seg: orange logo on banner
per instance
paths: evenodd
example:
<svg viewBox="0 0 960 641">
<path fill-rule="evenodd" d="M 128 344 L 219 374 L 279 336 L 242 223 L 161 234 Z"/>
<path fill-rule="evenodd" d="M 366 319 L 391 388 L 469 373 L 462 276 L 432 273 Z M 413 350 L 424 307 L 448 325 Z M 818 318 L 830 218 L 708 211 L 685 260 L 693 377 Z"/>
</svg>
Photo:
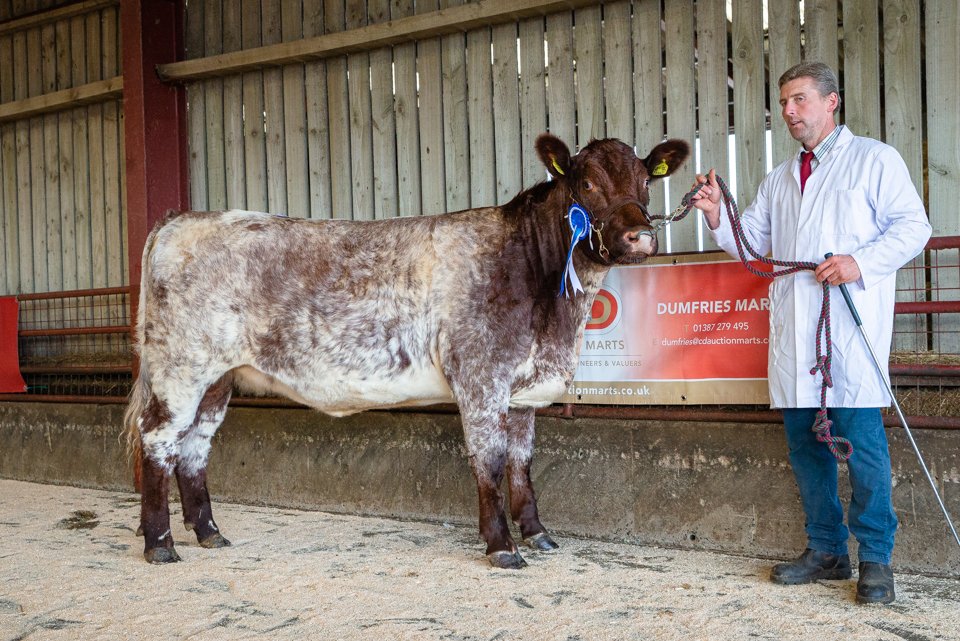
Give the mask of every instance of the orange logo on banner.
<svg viewBox="0 0 960 641">
<path fill-rule="evenodd" d="M 591 317 L 586 326 L 586 330 L 591 331 L 597 331 L 606 329 L 612 325 L 617 319 L 619 315 L 619 305 L 616 298 L 611 292 L 606 289 L 600 289 L 593 303 L 591 311 Z"/>
</svg>

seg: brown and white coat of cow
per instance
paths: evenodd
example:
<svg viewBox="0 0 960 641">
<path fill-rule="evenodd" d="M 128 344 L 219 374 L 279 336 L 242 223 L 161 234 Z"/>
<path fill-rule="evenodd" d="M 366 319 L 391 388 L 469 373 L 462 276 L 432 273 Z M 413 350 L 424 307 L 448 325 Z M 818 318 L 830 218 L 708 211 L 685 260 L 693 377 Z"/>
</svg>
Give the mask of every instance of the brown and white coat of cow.
<svg viewBox="0 0 960 641">
<path fill-rule="evenodd" d="M 206 484 L 206 465 L 212 437 L 221 423 L 234 385 L 277 393 L 336 416 L 372 409 L 455 401 L 461 411 L 467 452 L 478 484 L 480 531 L 490 563 L 501 568 L 525 566 L 508 529 L 500 486 L 505 474 L 510 488 L 510 513 L 526 544 L 542 550 L 557 547 L 540 521 L 530 480 L 535 410 L 556 400 L 573 378 L 583 331 L 595 295 L 612 265 L 635 263 L 658 251 L 647 213 L 649 179 L 671 174 L 690 154 L 685 141 L 664 141 L 642 160 L 625 143 L 611 139 L 593 141 L 573 157 L 560 139 L 546 133 L 537 140 L 537 152 L 553 179 L 521 192 L 509 204 L 442 215 L 373 221 L 303 220 L 249 212 L 173 212 L 150 233 L 144 253 L 138 325 L 139 375 L 124 422 L 139 463 L 145 559 L 156 564 L 178 560 L 170 530 L 167 487 L 171 474 L 177 477 L 185 522 L 205 548 L 228 545 L 213 520 Z M 585 292 L 574 296 L 557 296 L 571 240 L 566 214 L 575 198 L 592 216 L 591 238 L 577 244 L 572 260 Z"/>
</svg>

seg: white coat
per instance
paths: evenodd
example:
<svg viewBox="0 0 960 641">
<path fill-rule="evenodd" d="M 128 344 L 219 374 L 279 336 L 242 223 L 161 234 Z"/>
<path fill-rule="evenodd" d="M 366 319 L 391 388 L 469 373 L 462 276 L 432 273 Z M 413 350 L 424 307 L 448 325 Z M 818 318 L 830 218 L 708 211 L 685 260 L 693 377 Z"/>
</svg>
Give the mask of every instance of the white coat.
<svg viewBox="0 0 960 641">
<path fill-rule="evenodd" d="M 861 279 L 847 285 L 866 332 L 889 380 L 888 364 L 892 338 L 896 280 L 895 271 L 919 254 L 932 233 L 923 205 L 900 155 L 894 148 L 873 139 L 855 136 L 844 126 L 833 147 L 809 177 L 802 195 L 799 184 L 799 161 L 796 156 L 776 167 L 762 182 L 755 201 L 742 214 L 742 224 L 749 242 L 761 254 L 782 260 L 822 262 L 826 252 L 852 255 L 861 271 Z M 775 278 L 770 287 L 770 337 L 768 357 L 768 374 L 771 408 L 819 408 L 821 376 L 809 374 L 815 363 L 816 332 L 823 290 L 811 271 Z M 832 369 L 833 387 L 826 392 L 828 407 L 886 407 L 892 402 L 837 286 L 830 288 L 833 350 Z M 710 233 L 723 250 L 737 257 L 732 229 L 722 209 L 720 226 Z"/>
</svg>

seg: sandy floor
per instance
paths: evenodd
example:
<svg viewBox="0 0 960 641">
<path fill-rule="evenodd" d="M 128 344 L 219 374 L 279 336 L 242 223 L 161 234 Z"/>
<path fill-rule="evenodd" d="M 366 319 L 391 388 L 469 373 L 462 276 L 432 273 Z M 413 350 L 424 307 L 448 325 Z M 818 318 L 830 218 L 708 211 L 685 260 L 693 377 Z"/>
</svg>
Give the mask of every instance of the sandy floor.
<svg viewBox="0 0 960 641">
<path fill-rule="evenodd" d="M 464 527 L 223 504 L 214 507 L 218 523 L 234 546 L 220 551 L 198 548 L 191 534 L 177 526 L 174 531 L 182 563 L 159 567 L 143 562 L 141 540 L 135 536 L 139 501 L 134 495 L 0 480 L 0 641 L 60 639 L 283 639 L 443 639 L 447 640 L 578 639 L 650 639 L 907 640 L 960 639 L 960 581 L 898 574 L 898 602 L 891 606 L 856 606 L 853 581 L 836 581 L 789 588 L 772 585 L 766 579 L 770 562 L 715 554 L 613 544 L 556 536 L 562 549 L 550 554 L 525 551 L 529 567 L 519 572 L 490 569 L 474 531 Z"/>
</svg>

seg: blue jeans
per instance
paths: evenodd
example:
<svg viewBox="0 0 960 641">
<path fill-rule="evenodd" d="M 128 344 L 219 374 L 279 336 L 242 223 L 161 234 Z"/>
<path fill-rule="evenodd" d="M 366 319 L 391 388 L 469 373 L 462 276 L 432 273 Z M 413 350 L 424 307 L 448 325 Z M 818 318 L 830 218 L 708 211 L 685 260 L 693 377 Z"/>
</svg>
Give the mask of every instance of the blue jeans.
<svg viewBox="0 0 960 641">
<path fill-rule="evenodd" d="M 879 408 L 828 408 L 828 416 L 833 422 L 831 434 L 848 439 L 854 447 L 848 466 L 852 494 L 849 509 L 849 529 L 844 523 L 843 509 L 838 496 L 838 464 L 826 445 L 818 441 L 812 429 L 817 409 L 813 408 L 783 409 L 790 461 L 800 493 L 806 517 L 805 528 L 810 549 L 832 554 L 846 554 L 849 532 L 853 533 L 859 544 L 858 557 L 860 562 L 891 563 L 897 522 L 891 499 L 892 477 L 888 446 Z"/>
</svg>

